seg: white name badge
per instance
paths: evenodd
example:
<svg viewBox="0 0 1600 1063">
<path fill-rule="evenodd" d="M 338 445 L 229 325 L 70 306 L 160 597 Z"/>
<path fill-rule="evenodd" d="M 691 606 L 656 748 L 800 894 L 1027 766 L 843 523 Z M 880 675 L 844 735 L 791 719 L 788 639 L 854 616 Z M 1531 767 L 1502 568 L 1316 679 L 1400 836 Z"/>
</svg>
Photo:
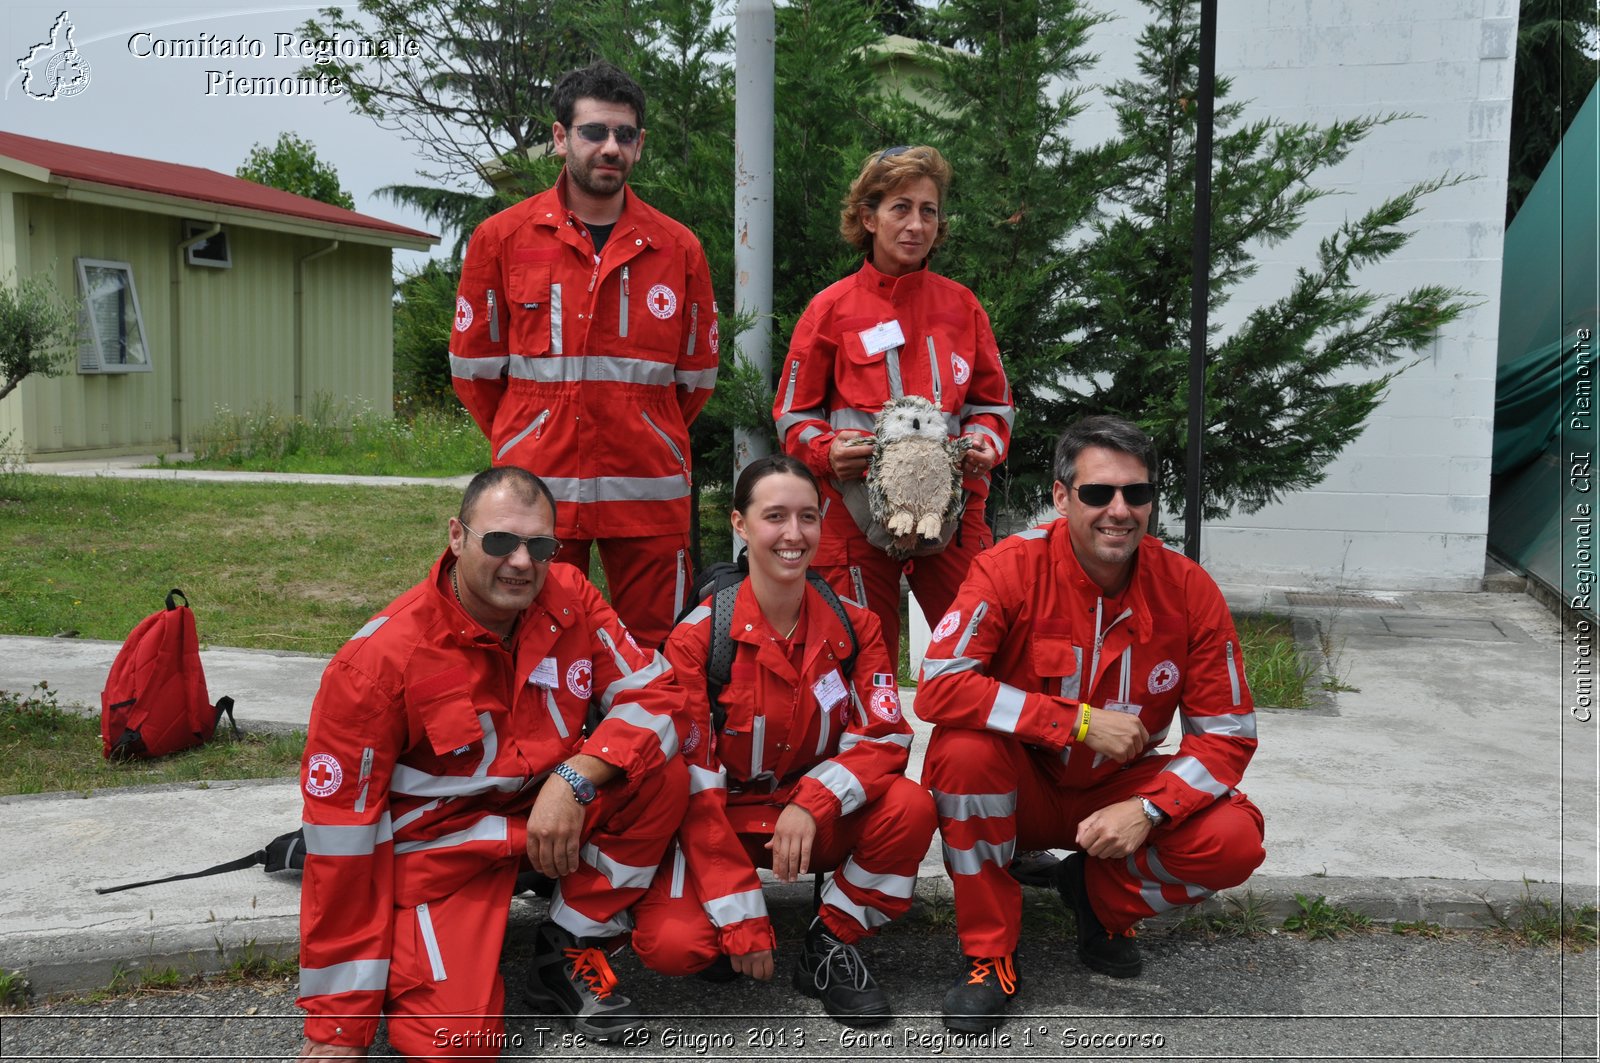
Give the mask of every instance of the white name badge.
<svg viewBox="0 0 1600 1063">
<path fill-rule="evenodd" d="M 813 683 L 813 691 L 819 705 L 825 710 L 831 710 L 848 695 L 840 673 L 836 668 Z"/>
<path fill-rule="evenodd" d="M 881 323 L 859 333 L 866 352 L 870 356 L 904 345 L 905 339 L 900 325 L 897 319 Z"/>
<path fill-rule="evenodd" d="M 530 684 L 551 688 L 558 687 L 557 662 L 554 657 L 547 657 L 534 669 L 528 680 Z"/>
<path fill-rule="evenodd" d="M 1108 711 L 1138 716 L 1142 709 L 1142 706 L 1138 704 L 1113 701 L 1107 701 L 1103 708 Z"/>
</svg>

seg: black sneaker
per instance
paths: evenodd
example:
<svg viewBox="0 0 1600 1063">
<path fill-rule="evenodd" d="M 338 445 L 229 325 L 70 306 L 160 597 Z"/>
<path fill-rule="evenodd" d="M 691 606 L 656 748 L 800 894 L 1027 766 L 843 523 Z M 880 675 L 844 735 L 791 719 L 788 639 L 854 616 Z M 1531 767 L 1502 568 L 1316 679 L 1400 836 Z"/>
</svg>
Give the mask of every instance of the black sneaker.
<svg viewBox="0 0 1600 1063">
<path fill-rule="evenodd" d="M 1052 888 L 1054 884 L 1054 873 L 1062 860 L 1049 850 L 1031 850 L 1016 853 L 1008 869 L 1012 878 L 1024 885 L 1045 888 Z"/>
<path fill-rule="evenodd" d="M 695 978 L 709 983 L 718 984 L 730 983 L 741 976 L 732 966 L 730 957 L 724 953 L 717 956 L 710 965 L 695 973 Z"/>
<path fill-rule="evenodd" d="M 1113 934 L 1106 930 L 1094 912 L 1087 893 L 1085 875 L 1087 857 L 1081 852 L 1073 852 L 1056 869 L 1055 884 L 1067 907 L 1074 911 L 1077 925 L 1077 952 L 1081 961 L 1091 969 L 1115 978 L 1136 978 L 1142 971 L 1142 960 L 1132 927 L 1121 934 Z"/>
<path fill-rule="evenodd" d="M 536 929 L 534 958 L 525 984 L 532 1008 L 544 1014 L 561 1015 L 571 1020 L 575 1031 L 591 1040 L 603 1042 L 619 1039 L 632 1032 L 643 1029 L 643 1019 L 636 1006 L 626 997 L 616 992 L 617 979 L 610 966 L 605 951 L 592 942 L 583 942 L 553 922 L 544 922 Z"/>
<path fill-rule="evenodd" d="M 999 957 L 965 957 L 966 965 L 963 974 L 946 994 L 943 1003 L 943 1022 L 947 1028 L 958 1032 L 985 1033 L 1000 1025 L 1010 1000 L 1017 990 L 1017 979 L 1013 956 Z"/>
<path fill-rule="evenodd" d="M 867 1026 L 880 1024 L 892 1017 L 887 996 L 870 975 L 856 947 L 833 937 L 819 916 L 808 929 L 803 949 L 793 974 L 793 984 L 801 993 L 821 1001 L 826 1012 L 834 1018 L 851 1026 Z"/>
</svg>

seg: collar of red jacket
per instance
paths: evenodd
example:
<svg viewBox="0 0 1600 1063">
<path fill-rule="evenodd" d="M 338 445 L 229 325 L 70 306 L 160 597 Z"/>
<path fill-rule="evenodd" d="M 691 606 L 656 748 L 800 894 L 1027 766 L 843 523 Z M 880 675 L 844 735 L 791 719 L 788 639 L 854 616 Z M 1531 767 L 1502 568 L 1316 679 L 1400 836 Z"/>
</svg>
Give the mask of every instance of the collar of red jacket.
<svg viewBox="0 0 1600 1063">
<path fill-rule="evenodd" d="M 869 260 L 864 260 L 860 269 L 855 276 L 859 285 L 870 290 L 882 292 L 890 298 L 907 298 L 921 290 L 930 276 L 935 276 L 925 266 L 919 269 L 898 277 L 892 277 L 882 272 Z"/>
<path fill-rule="evenodd" d="M 1067 517 L 1060 517 L 1049 526 L 1048 544 L 1058 580 L 1072 588 L 1081 600 L 1091 601 L 1106 597 L 1100 587 L 1086 574 L 1077 558 L 1071 542 Z M 1148 560 L 1150 550 L 1166 550 L 1165 546 L 1155 535 L 1145 534 L 1133 559 L 1133 573 L 1121 598 L 1124 606 L 1132 611 L 1131 623 L 1135 626 L 1139 641 L 1147 641 L 1154 631 L 1146 593 L 1146 584 L 1156 566 Z"/>
<path fill-rule="evenodd" d="M 844 659 L 850 653 L 850 640 L 840 621 L 818 591 L 808 583 L 805 589 L 804 609 L 805 629 L 805 663 L 808 668 L 814 659 L 824 648 L 831 649 L 838 660 Z M 770 626 L 764 618 L 749 579 L 741 584 L 735 600 L 731 634 L 735 641 L 756 645 L 759 654 L 770 647 L 774 662 L 781 659 L 786 662 L 787 658 L 769 636 Z"/>
<path fill-rule="evenodd" d="M 570 581 L 583 578 L 573 566 L 555 562 L 550 565 L 544 585 L 538 595 L 520 617 L 516 629 L 516 639 L 518 643 L 537 624 L 549 623 L 565 629 L 578 622 L 577 611 L 571 604 L 575 597 Z M 456 600 L 449 576 L 457 561 L 448 545 L 432 568 L 429 581 L 432 593 L 429 599 L 437 616 L 448 629 L 464 633 L 469 643 L 489 642 L 499 646 L 501 640 L 467 613 Z"/>
</svg>

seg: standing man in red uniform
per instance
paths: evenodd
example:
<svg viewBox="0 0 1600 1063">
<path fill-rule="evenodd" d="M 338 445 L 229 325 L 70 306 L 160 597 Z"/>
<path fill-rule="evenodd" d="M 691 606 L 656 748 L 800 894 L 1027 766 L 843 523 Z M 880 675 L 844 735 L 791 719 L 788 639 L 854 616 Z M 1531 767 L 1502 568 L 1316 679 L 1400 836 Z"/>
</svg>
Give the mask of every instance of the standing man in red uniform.
<svg viewBox="0 0 1600 1063">
<path fill-rule="evenodd" d="M 556 532 L 563 540 L 563 559 L 587 571 L 591 544 L 598 544 L 613 607 L 641 644 L 654 648 L 663 642 L 688 593 L 691 461 L 688 427 L 712 394 L 718 363 L 717 313 L 704 252 L 690 230 L 641 201 L 626 183 L 644 145 L 645 99 L 632 78 L 606 62 L 566 74 L 554 89 L 553 150 L 567 161 L 555 186 L 484 221 L 471 236 L 462 272 L 450 358 L 455 391 L 491 444 L 492 463 L 517 465 L 541 475 L 557 499 Z"/>
<path fill-rule="evenodd" d="M 528 866 L 558 881 L 547 921 L 539 927 L 527 990 L 536 1009 L 567 1016 L 588 1039 L 618 1039 L 640 1025 L 640 1013 L 618 990 L 604 948 L 630 926 L 629 910 L 649 885 L 688 804 L 688 775 L 678 751 L 683 700 L 660 653 L 641 651 L 593 586 L 572 566 L 550 563 L 557 550 L 552 499 L 536 476 L 503 466 L 475 476 L 449 526 L 449 544 L 429 575 L 354 634 L 325 670 L 311 714 L 303 766 L 305 862 L 301 906 L 300 1005 L 307 1013 L 300 1059 L 364 1056 L 384 1015 L 390 1044 L 412 1061 L 491 1056 L 507 1045 L 499 957 L 518 870 Z M 584 732 L 592 708 L 600 721 Z"/>
<path fill-rule="evenodd" d="M 934 631 L 915 705 L 919 717 L 935 724 L 923 775 L 935 798 L 965 966 L 944 1000 L 944 1023 L 955 1031 L 982 1032 L 997 1026 L 1019 985 L 1014 956 L 1020 933 L 1021 895 L 1007 868 L 1019 849 L 1075 848 L 1055 869 L 1056 886 L 1077 917 L 1077 955 L 1090 968 L 1114 977 L 1136 977 L 1143 969 L 1132 928 L 1144 917 L 1197 902 L 1244 881 L 1263 859 L 1263 816 L 1237 788 L 1257 743 L 1254 711 L 1235 629 L 1222 594 L 1203 568 L 1145 535 L 1155 495 L 1153 441 L 1135 425 L 1114 417 L 1090 417 L 1067 429 L 1056 448 L 1053 498 L 1062 519 L 1011 537 L 976 559 L 951 609 Z M 1176 755 L 1156 752 L 1179 715 L 1182 737 Z"/>
</svg>

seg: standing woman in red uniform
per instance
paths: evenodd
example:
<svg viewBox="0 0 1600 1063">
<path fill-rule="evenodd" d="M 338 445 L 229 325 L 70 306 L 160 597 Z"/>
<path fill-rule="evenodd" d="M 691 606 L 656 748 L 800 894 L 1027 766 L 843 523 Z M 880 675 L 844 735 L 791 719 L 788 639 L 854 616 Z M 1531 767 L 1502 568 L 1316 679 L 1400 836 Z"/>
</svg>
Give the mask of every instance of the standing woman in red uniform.
<svg viewBox="0 0 1600 1063">
<path fill-rule="evenodd" d="M 852 184 L 841 211 L 842 238 L 866 254 L 862 268 L 816 295 L 797 324 L 778 384 L 773 416 L 783 450 L 804 462 L 822 483 L 822 537 L 814 565 L 841 594 L 867 606 L 878 617 L 892 657 L 899 651 L 899 578 L 905 574 L 930 626 L 946 613 L 973 557 L 993 543 L 984 515 L 991 470 L 1008 454 L 1013 412 L 1012 399 L 987 315 L 970 289 L 927 269 L 929 258 L 947 236 L 946 198 L 952 170 L 936 148 L 900 145 L 870 155 Z M 919 556 L 903 561 L 870 542 L 852 507 L 867 521 L 863 483 L 874 447 L 871 433 L 875 416 L 890 399 L 903 394 L 926 397 L 944 412 L 950 437 L 969 436 L 975 445 L 962 457 L 966 506 L 946 545 L 924 544 Z"/>
<path fill-rule="evenodd" d="M 746 467 L 736 485 L 732 526 L 747 547 L 748 577 L 737 587 L 729 631 L 721 634 L 733 650 L 728 682 L 717 699 L 723 716 L 715 725 L 706 680 L 715 637 L 712 599 L 688 613 L 662 647 L 684 696 L 692 725 L 680 748 L 690 771 L 690 810 L 679 830 L 678 847 L 662 865 L 644 899 L 635 908 L 634 950 L 646 965 L 664 974 L 768 980 L 775 974 L 775 939 L 756 868 L 766 865 L 785 883 L 815 871 L 833 871 L 794 965 L 792 984 L 841 1022 L 862 1027 L 886 1021 L 892 1013 L 887 995 L 869 972 L 856 946 L 909 908 L 919 865 L 931 842 L 935 816 L 931 794 L 904 776 L 913 734 L 901 710 L 894 673 L 872 613 L 842 601 L 843 619 L 807 576 L 821 520 L 818 486 L 808 470 L 792 457 L 773 454 Z M 859 648 L 851 668 L 851 630 Z"/>
</svg>

